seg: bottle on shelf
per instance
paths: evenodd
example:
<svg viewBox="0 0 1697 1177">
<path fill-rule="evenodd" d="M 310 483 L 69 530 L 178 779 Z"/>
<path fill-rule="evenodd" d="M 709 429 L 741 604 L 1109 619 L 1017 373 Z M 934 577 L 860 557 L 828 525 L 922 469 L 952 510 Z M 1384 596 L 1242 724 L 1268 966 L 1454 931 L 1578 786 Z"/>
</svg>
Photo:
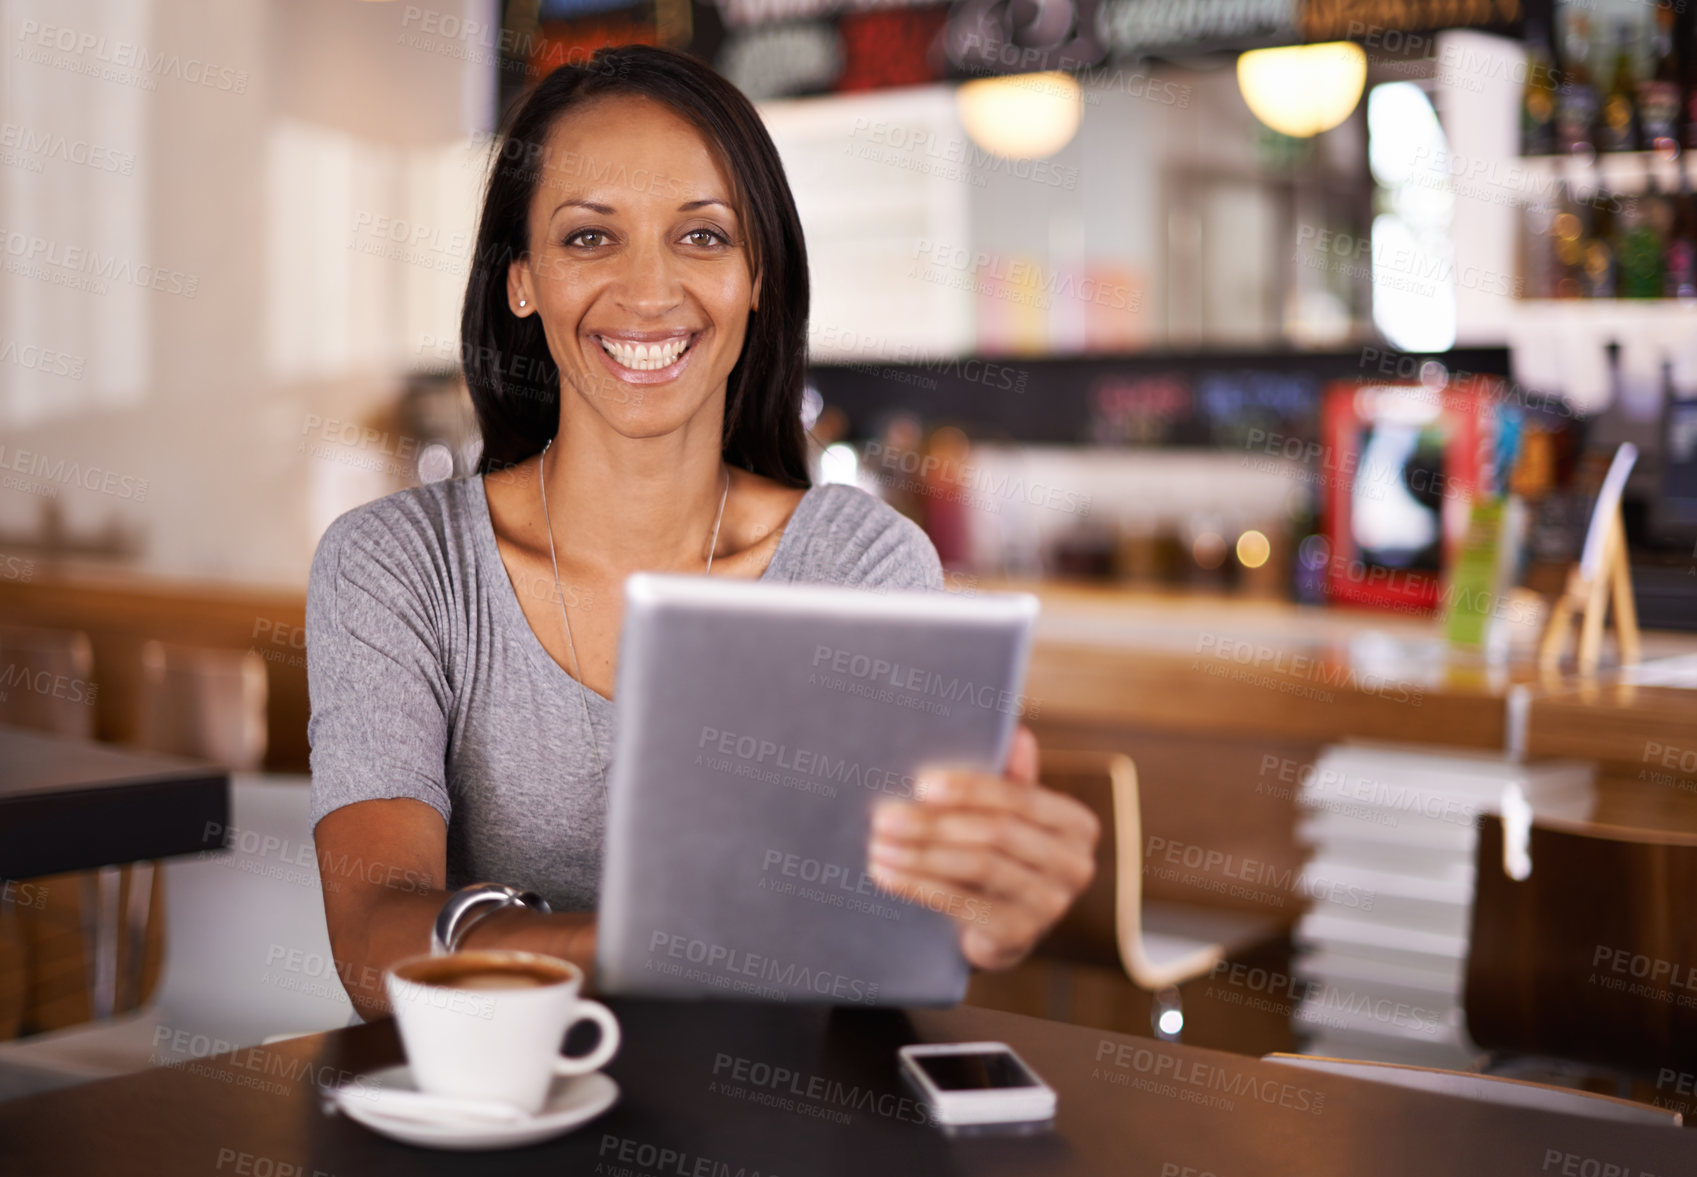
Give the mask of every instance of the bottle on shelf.
<svg viewBox="0 0 1697 1177">
<path fill-rule="evenodd" d="M 1521 114 L 1521 150 L 1523 155 L 1548 155 L 1557 151 L 1557 130 L 1556 123 L 1558 82 L 1548 35 L 1544 22 L 1529 18 L 1527 24 L 1528 33 L 1526 78 L 1523 88 Z"/>
<path fill-rule="evenodd" d="M 1632 26 L 1624 23 L 1617 28 L 1616 51 L 1611 84 L 1602 101 L 1596 144 L 1600 152 L 1631 152 L 1639 149 L 1639 120 Z"/>
<path fill-rule="evenodd" d="M 1555 221 L 1558 213 L 1550 200 L 1538 199 L 1526 204 L 1522 211 L 1519 241 L 1518 266 L 1521 284 L 1516 296 L 1527 299 L 1542 300 L 1556 297 L 1559 277 L 1559 265 L 1555 251 Z"/>
<path fill-rule="evenodd" d="M 1588 62 L 1590 51 L 1590 27 L 1588 14 L 1581 10 L 1569 10 L 1562 50 L 1563 81 L 1557 97 L 1557 128 L 1558 150 L 1567 153 L 1587 153 L 1593 150 L 1592 138 L 1593 126 L 1598 113 L 1598 95 Z"/>
<path fill-rule="evenodd" d="M 1566 182 L 1561 180 L 1558 184 L 1556 211 L 1551 221 L 1550 250 L 1552 258 L 1553 295 L 1557 298 L 1581 298 L 1586 296 L 1584 261 L 1585 228 L 1579 206 Z"/>
<path fill-rule="evenodd" d="M 1671 224 L 1666 238 L 1663 295 L 1669 298 L 1697 298 L 1697 194 L 1692 191 L 1688 170 L 1681 166 L 1679 190 L 1668 198 L 1672 208 Z"/>
<path fill-rule="evenodd" d="M 1688 80 L 1682 91 L 1683 122 L 1682 141 L 1686 149 L 1697 149 L 1697 85 Z M 1697 22 L 1684 24 L 1683 30 L 1684 42 L 1683 48 L 1685 73 L 1697 72 L 1697 36 L 1693 32 Z M 1671 6 L 1682 12 L 1685 6 L 1676 0 L 1663 0 Z"/>
<path fill-rule="evenodd" d="M 1618 254 L 1618 297 L 1635 299 L 1652 299 L 1661 297 L 1663 290 L 1664 247 L 1663 232 L 1660 226 L 1662 196 L 1655 188 L 1652 174 L 1650 191 L 1644 195 L 1627 196 L 1622 199 Z"/>
<path fill-rule="evenodd" d="M 1657 173 L 1654 168 L 1647 169 L 1646 205 L 1647 213 L 1656 231 L 1664 250 L 1672 225 L 1674 210 L 1673 194 L 1664 191 Z"/>
<path fill-rule="evenodd" d="M 1615 211 L 1618 201 L 1601 186 L 1589 199 L 1590 221 L 1583 245 L 1583 258 L 1585 297 L 1596 299 L 1614 298 L 1617 294 L 1618 269 L 1615 236 Z"/>
<path fill-rule="evenodd" d="M 1677 153 L 1679 142 L 1679 126 L 1682 90 L 1681 83 L 1681 65 L 1675 39 L 1676 11 L 1670 4 L 1656 7 L 1656 27 L 1652 45 L 1652 64 L 1648 77 L 1638 85 L 1638 108 L 1642 148 L 1665 154 Z"/>
</svg>

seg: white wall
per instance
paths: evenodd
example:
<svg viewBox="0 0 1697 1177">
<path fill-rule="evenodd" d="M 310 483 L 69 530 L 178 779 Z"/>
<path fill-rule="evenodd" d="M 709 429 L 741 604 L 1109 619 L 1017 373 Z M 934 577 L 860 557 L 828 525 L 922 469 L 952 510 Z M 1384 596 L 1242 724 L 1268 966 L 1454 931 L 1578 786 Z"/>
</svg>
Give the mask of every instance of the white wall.
<svg viewBox="0 0 1697 1177">
<path fill-rule="evenodd" d="M 6 155 L 0 157 L 0 231 L 7 271 L 0 276 L 0 537 L 32 530 L 51 500 L 75 533 L 115 524 L 146 536 L 141 570 L 163 576 L 299 585 L 322 527 L 339 511 L 389 488 L 397 439 L 344 443 L 317 421 L 362 421 L 393 397 L 406 368 L 441 357 L 424 342 L 453 337 L 464 274 L 464 239 L 469 240 L 480 173 L 466 162 L 471 137 L 493 121 L 493 0 L 438 0 L 418 6 L 350 0 L 15 0 L 0 7 Z M 88 272 L 50 262 L 77 248 L 99 250 L 111 275 L 105 290 L 68 287 Z M 424 248 L 406 253 L 381 231 L 399 223 L 425 233 Z M 92 147 L 118 171 L 78 163 Z"/>
<path fill-rule="evenodd" d="M 999 160 L 972 142 L 961 123 L 952 84 L 764 104 L 761 111 L 785 161 L 807 236 L 814 292 L 813 355 L 826 360 L 1130 349 L 1166 341 L 1170 300 L 1164 282 L 1175 171 L 1251 173 L 1253 138 L 1242 133 L 1249 118 L 1228 68 L 1211 75 L 1172 72 L 1155 76 L 1130 66 L 1103 72 L 1084 86 L 1078 132 L 1067 145 L 1043 160 Z M 1261 289 L 1271 254 L 1265 232 L 1238 216 L 1209 218 L 1218 268 L 1205 293 L 1218 301 Z M 1218 328 L 1206 340 L 1266 339 L 1276 325 L 1236 308 L 1209 305 L 1195 314 Z"/>
<path fill-rule="evenodd" d="M 1442 31 L 1437 38 L 1438 63 L 1434 99 L 1450 148 L 1450 158 L 1444 162 L 1456 195 L 1451 231 L 1457 273 L 1456 300 L 1458 346 L 1499 345 L 1508 337 L 1515 310 L 1516 247 L 1521 204 L 1531 195 L 1519 181 L 1519 117 L 1525 55 L 1522 46 L 1505 38 L 1463 30 Z"/>
<path fill-rule="evenodd" d="M 948 283 L 935 281 L 921 254 L 927 242 L 970 245 L 970 182 L 960 158 L 966 142 L 949 86 L 928 86 L 845 97 L 763 103 L 760 114 L 783 160 L 807 242 L 811 285 L 810 352 L 819 360 L 852 362 L 869 358 L 951 356 L 972 351 L 975 345 L 971 295 Z"/>
</svg>

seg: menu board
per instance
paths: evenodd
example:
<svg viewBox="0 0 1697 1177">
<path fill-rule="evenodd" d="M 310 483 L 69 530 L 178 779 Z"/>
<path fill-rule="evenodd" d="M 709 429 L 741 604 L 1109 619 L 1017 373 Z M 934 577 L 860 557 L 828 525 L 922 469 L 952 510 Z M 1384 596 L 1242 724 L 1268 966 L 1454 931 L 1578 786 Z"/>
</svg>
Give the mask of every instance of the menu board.
<svg viewBox="0 0 1697 1177">
<path fill-rule="evenodd" d="M 1241 47 L 1299 41 L 1299 0 L 1106 0 L 1101 22 L 1109 48 L 1117 54 L 1126 56 L 1186 52 L 1215 47 Z"/>
<path fill-rule="evenodd" d="M 1516 33 L 1523 16 L 1521 0 L 1301 0 L 1300 29 L 1306 41 L 1361 39 L 1367 35 L 1381 41 L 1385 32 L 1425 31 L 1446 28 L 1471 28 Z"/>
<path fill-rule="evenodd" d="M 768 0 L 542 0 L 533 35 L 523 36 L 531 79 L 606 45 L 636 42 L 680 47 L 711 63 L 754 99 L 908 86 L 953 79 L 1054 70 L 1085 73 L 1127 60 L 1350 38 L 1382 45 L 1385 34 L 1465 27 L 1516 33 L 1524 0 L 1020 0 Z M 508 0 L 509 21 L 523 8 Z"/>
</svg>

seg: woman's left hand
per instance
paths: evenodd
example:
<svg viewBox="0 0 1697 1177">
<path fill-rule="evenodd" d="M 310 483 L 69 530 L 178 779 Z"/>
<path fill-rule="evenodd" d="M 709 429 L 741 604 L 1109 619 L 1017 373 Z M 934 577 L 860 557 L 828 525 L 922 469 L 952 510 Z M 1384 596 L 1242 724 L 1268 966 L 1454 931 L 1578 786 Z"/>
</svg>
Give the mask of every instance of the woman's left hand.
<svg viewBox="0 0 1697 1177">
<path fill-rule="evenodd" d="M 983 969 L 1006 969 L 1024 958 L 1088 885 L 1094 874 L 1099 822 L 1083 803 L 1038 784 L 1038 747 L 1034 734 L 1022 724 L 1017 731 L 1005 778 L 977 771 L 945 769 L 922 772 L 917 780 L 917 801 L 884 801 L 873 811 L 870 873 L 876 882 L 896 895 L 955 918 L 962 928 L 962 950 L 970 964 Z"/>
</svg>

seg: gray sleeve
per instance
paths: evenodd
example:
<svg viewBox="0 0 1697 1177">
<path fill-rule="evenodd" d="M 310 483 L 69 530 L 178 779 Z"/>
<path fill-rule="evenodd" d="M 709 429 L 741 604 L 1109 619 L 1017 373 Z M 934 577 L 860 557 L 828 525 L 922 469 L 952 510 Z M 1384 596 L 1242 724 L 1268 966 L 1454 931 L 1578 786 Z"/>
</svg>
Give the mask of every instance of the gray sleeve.
<svg viewBox="0 0 1697 1177">
<path fill-rule="evenodd" d="M 808 571 L 796 579 L 813 579 L 846 586 L 886 590 L 942 590 L 944 583 L 939 557 L 930 539 L 918 525 L 875 496 L 855 487 L 835 485 L 822 488 L 824 501 L 810 527 L 802 563 Z"/>
<path fill-rule="evenodd" d="M 440 632 L 421 564 L 369 505 L 336 520 L 319 544 L 310 573 L 307 604 L 307 653 L 310 705 L 311 825 L 336 808 L 365 800 L 409 798 L 431 805 L 447 823 L 452 813 L 445 775 L 451 693 L 440 654 Z"/>
</svg>

